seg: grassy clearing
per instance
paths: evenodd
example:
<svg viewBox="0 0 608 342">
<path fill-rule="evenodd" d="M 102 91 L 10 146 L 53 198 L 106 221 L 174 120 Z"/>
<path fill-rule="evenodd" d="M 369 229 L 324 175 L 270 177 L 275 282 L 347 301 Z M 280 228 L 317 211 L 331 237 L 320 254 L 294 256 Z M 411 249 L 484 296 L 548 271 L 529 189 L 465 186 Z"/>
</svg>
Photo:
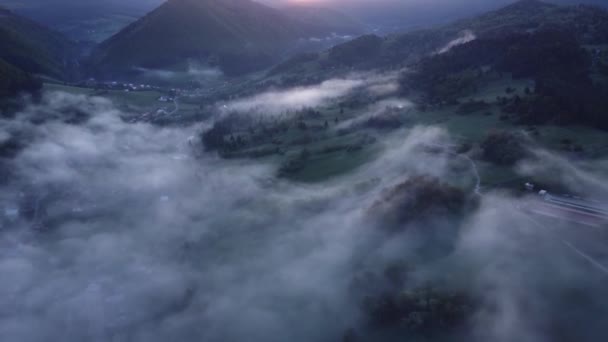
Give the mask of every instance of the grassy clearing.
<svg viewBox="0 0 608 342">
<path fill-rule="evenodd" d="M 76 87 L 67 86 L 59 84 L 53 83 L 45 83 L 43 87 L 44 91 L 61 91 L 77 95 L 88 95 L 92 96 L 93 95 L 93 91 L 91 89 Z"/>
<path fill-rule="evenodd" d="M 421 124 L 436 125 L 444 127 L 454 136 L 474 142 L 480 141 L 488 131 L 495 129 L 506 130 L 524 130 L 529 127 L 514 124 L 508 121 L 501 120 L 501 109 L 496 103 L 497 97 L 512 96 L 518 95 L 523 96 L 526 88 L 533 89 L 535 84 L 530 80 L 514 80 L 507 76 L 491 82 L 474 94 L 460 99 L 461 104 L 470 101 L 484 101 L 490 105 L 487 109 L 480 112 L 463 115 L 457 114 L 458 106 L 445 107 L 439 110 L 414 113 L 414 119 Z M 573 145 L 577 144 L 582 146 L 586 152 L 596 155 L 608 155 L 608 143 L 606 132 L 588 126 L 576 125 L 558 126 L 549 124 L 535 127 L 541 133 L 533 138 L 543 147 L 554 150 L 563 150 L 563 143 L 565 139 L 571 141 Z M 509 94 L 506 92 L 509 87 Z"/>
<path fill-rule="evenodd" d="M 574 125 L 570 126 L 561 126 L 547 125 L 538 128 L 540 133 L 537 139 L 543 146 L 553 150 L 565 150 L 570 146 L 581 146 L 584 154 L 593 158 L 600 158 L 608 156 L 608 133 L 604 131 L 585 126 Z M 564 141 L 571 141 L 571 144 L 564 144 Z"/>
<path fill-rule="evenodd" d="M 231 158 L 257 158 L 277 165 L 277 170 L 306 150 L 310 155 L 301 166 L 283 177 L 300 182 L 320 182 L 346 174 L 375 159 L 382 151 L 379 143 L 359 143 L 367 138 L 380 139 L 386 132 L 360 127 L 341 133 L 339 129 L 347 121 L 368 113 L 368 108 L 364 106 L 353 109 L 346 108 L 342 114 L 336 102 L 317 109 L 318 116 L 289 119 L 289 129 L 273 134 L 271 139 L 252 144 L 231 154 Z M 531 87 L 530 80 L 512 80 L 509 76 L 494 80 L 473 95 L 460 99 L 460 103 L 471 101 L 485 101 L 489 107 L 478 112 L 467 114 L 458 114 L 459 105 L 449 106 L 424 112 L 415 110 L 404 111 L 402 117 L 407 126 L 423 125 L 443 127 L 458 142 L 467 142 L 477 147 L 483 140 L 487 133 L 493 130 L 525 130 L 529 127 L 516 125 L 501 117 L 501 108 L 495 103 L 498 96 L 525 94 L 525 87 Z M 540 146 L 553 150 L 565 150 L 564 140 L 571 142 L 567 147 L 571 149 L 580 145 L 586 157 L 608 156 L 608 143 L 605 132 L 583 126 L 559 126 L 547 125 L 537 127 L 538 135 L 530 135 Z M 173 103 L 161 103 L 156 100 L 161 94 L 155 91 L 137 92 L 108 91 L 101 94 L 88 89 L 52 84 L 46 84 L 44 89 L 65 91 L 77 94 L 98 95 L 111 99 L 122 109 L 138 112 L 151 111 L 162 108 L 173 109 Z M 517 186 L 524 181 L 511 167 L 495 165 L 481 161 L 476 161 L 484 188 Z M 182 99 L 179 114 L 183 118 L 200 118 L 200 107 L 196 99 Z M 470 187 L 469 170 L 464 167 L 466 173 L 455 175 L 453 181 L 464 187 Z M 252 135 L 244 129 L 232 133 L 248 141 Z M 301 121 L 309 127 L 303 130 L 297 126 Z"/>
<path fill-rule="evenodd" d="M 171 112 L 175 109 L 175 104 L 171 102 L 167 103 L 159 102 L 158 99 L 163 93 L 156 91 L 149 91 L 127 92 L 115 90 L 105 91 L 96 91 L 91 89 L 67 86 L 56 84 L 45 84 L 44 89 L 48 91 L 60 91 L 82 95 L 103 97 L 113 101 L 117 108 L 123 111 L 125 115 L 124 119 L 130 119 L 150 121 L 160 124 L 175 125 L 181 125 L 199 121 L 203 118 L 200 106 L 193 101 L 187 101 L 179 100 L 179 110 L 175 113 L 168 115 L 163 114 L 152 117 L 145 113 L 157 113 L 158 111 Z M 144 113 L 147 116 L 143 117 Z"/>
<path fill-rule="evenodd" d="M 61 91 L 76 94 L 92 96 L 98 96 L 107 98 L 119 104 L 140 107 L 149 107 L 158 104 L 157 98 L 163 94 L 157 91 L 148 91 L 128 92 L 117 90 L 98 91 L 88 88 L 84 88 L 48 83 L 44 85 L 44 90 L 51 91 Z"/>
<path fill-rule="evenodd" d="M 329 124 L 329 129 L 319 129 L 299 130 L 293 123 L 289 130 L 274 137 L 276 143 L 254 146 L 259 149 L 280 149 L 282 154 L 271 157 L 280 165 L 291 159 L 297 159 L 304 149 L 311 154 L 300 168 L 287 175 L 286 178 L 304 182 L 320 182 L 349 172 L 373 160 L 381 151 L 379 144 L 374 144 L 355 151 L 349 151 L 343 146 L 354 145 L 363 136 L 369 136 L 381 139 L 383 132 L 359 127 L 345 134 L 339 134 L 334 119 L 339 118 L 339 125 L 350 119 L 356 118 L 368 112 L 366 108 L 347 109 L 341 114 L 336 103 L 323 108 L 316 108 L 320 113 L 319 117 L 302 119 L 308 126 L 323 126 L 326 120 Z M 459 104 L 426 111 L 412 110 L 403 113 L 403 119 L 407 126 L 421 125 L 443 127 L 457 143 L 466 142 L 477 148 L 489 132 L 494 130 L 519 131 L 529 130 L 529 127 L 517 125 L 503 117 L 501 107 L 496 104 L 497 97 L 525 95 L 525 89 L 533 86 L 530 80 L 512 80 L 509 75 L 491 82 L 485 87 L 474 95 L 459 99 L 460 103 L 471 101 L 485 101 L 489 106 L 477 112 L 466 114 L 459 114 Z M 586 156 L 608 155 L 608 143 L 605 132 L 582 126 L 559 126 L 548 125 L 536 127 L 539 133 L 530 135 L 540 146 L 552 150 L 564 150 L 564 138 L 571 142 L 570 149 L 580 145 Z M 514 171 L 513 167 L 496 165 L 477 160 L 483 188 L 504 187 L 513 188 L 526 181 Z M 470 171 L 465 167 L 466 173 L 454 175 L 454 184 L 467 188 L 471 186 Z M 476 152 L 470 156 L 480 158 Z"/>
<path fill-rule="evenodd" d="M 441 127 L 445 129 L 453 136 L 459 139 L 470 141 L 479 142 L 489 131 L 499 129 L 516 129 L 517 127 L 508 122 L 500 120 L 499 109 L 493 105 L 488 111 L 492 115 L 487 115 L 484 113 L 476 113 L 463 115 L 461 114 L 456 114 L 457 107 L 446 107 L 440 110 L 425 112 L 414 112 L 412 115 L 413 122 L 424 125 L 433 125 Z"/>
<path fill-rule="evenodd" d="M 599 159 L 608 156 L 608 141 L 606 132 L 586 126 L 564 126 L 546 125 L 537 127 L 539 134 L 531 136 L 540 147 L 555 151 L 576 153 L 581 158 Z M 414 114 L 418 118 L 416 122 L 425 125 L 434 125 L 445 128 L 458 141 L 466 141 L 474 145 L 478 145 L 490 130 L 524 130 L 528 127 L 515 125 L 509 122 L 500 120 L 498 112 L 489 116 L 482 114 L 459 115 L 454 113 L 455 108 L 432 112 Z M 483 188 L 504 187 L 520 186 L 525 180 L 514 171 L 512 167 L 496 165 L 477 160 Z M 576 152 L 574 148 L 581 150 Z M 563 143 L 568 140 L 568 144 Z"/>
<path fill-rule="evenodd" d="M 414 112 L 410 114 L 414 123 L 424 125 L 432 125 L 442 127 L 457 141 L 465 141 L 477 146 L 482 142 L 487 133 L 493 130 L 505 130 L 528 131 L 530 136 L 540 147 L 553 151 L 566 153 L 580 160 L 600 160 L 608 156 L 608 145 L 607 132 L 587 126 L 577 125 L 560 126 L 552 125 L 542 125 L 534 127 L 538 133 L 533 134 L 528 126 L 517 125 L 507 120 L 501 119 L 502 113 L 501 109 L 496 103 L 496 98 L 507 96 L 506 88 L 509 88 L 510 96 L 518 95 L 524 96 L 526 87 L 533 89 L 533 84 L 528 80 L 514 80 L 505 77 L 492 82 L 475 94 L 460 99 L 461 104 L 470 101 L 484 101 L 490 105 L 487 110 L 463 115 L 458 113 L 458 106 L 449 106 L 425 112 Z M 513 167 L 496 165 L 482 161 L 476 160 L 482 182 L 482 188 L 513 188 L 520 187 L 526 179 L 517 174 Z"/>
<path fill-rule="evenodd" d="M 92 89 L 68 86 L 63 85 L 46 83 L 44 86 L 44 90 L 49 91 L 61 91 L 73 94 L 104 97 L 114 102 L 120 109 L 136 111 L 148 111 L 164 107 L 168 107 L 173 108 L 173 104 L 161 103 L 156 100 L 163 94 L 157 91 L 148 91 L 128 92 L 116 90 L 98 91 Z"/>
<path fill-rule="evenodd" d="M 483 86 L 481 89 L 474 94 L 469 96 L 463 97 L 461 101 L 464 102 L 471 100 L 480 101 L 485 101 L 489 103 L 496 101 L 497 97 L 500 97 L 517 95 L 524 96 L 526 87 L 531 90 L 534 89 L 534 81 L 525 79 L 517 80 L 512 79 L 511 76 L 503 76 L 503 77 L 488 84 Z M 510 88 L 510 93 L 507 93 L 507 88 Z"/>
<path fill-rule="evenodd" d="M 344 151 L 340 151 L 327 154 L 317 155 L 313 156 L 302 170 L 290 175 L 289 179 L 302 182 L 320 182 L 325 181 L 331 178 L 346 174 L 358 168 L 367 163 L 372 161 L 380 154 L 381 150 L 378 146 L 370 146 L 357 151 L 352 152 Z"/>
</svg>

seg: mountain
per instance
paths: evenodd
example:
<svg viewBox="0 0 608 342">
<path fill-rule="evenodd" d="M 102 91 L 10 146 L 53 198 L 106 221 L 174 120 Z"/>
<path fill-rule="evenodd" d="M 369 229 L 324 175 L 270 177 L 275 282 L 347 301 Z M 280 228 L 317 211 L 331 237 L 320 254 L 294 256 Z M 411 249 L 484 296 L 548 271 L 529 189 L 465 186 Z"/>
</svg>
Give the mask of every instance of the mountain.
<svg viewBox="0 0 608 342">
<path fill-rule="evenodd" d="M 17 15 L 6 9 L 0 8 L 0 59 L 17 68 L 30 73 L 47 75 L 58 78 L 63 78 L 74 59 L 76 48 L 71 42 L 61 35 L 30 20 Z"/>
<path fill-rule="evenodd" d="M 424 58 L 412 68 L 412 72 L 401 77 L 401 90 L 405 95 L 416 96 L 419 102 L 429 106 L 439 106 L 459 103 L 468 96 L 473 96 L 497 79 L 523 81 L 528 83 L 527 90 L 511 96 L 508 90 L 504 98 L 499 95 L 494 104 L 501 109 L 505 119 L 517 124 L 533 125 L 556 124 L 560 125 L 580 124 L 608 130 L 608 60 L 606 56 L 605 44 L 588 41 L 590 45 L 581 43 L 574 30 L 565 30 L 561 28 L 543 28 L 536 31 L 509 33 L 503 35 L 482 37 L 468 43 L 457 46 L 444 53 L 432 55 Z M 486 99 L 482 101 L 468 101 L 455 110 L 461 115 L 489 108 L 492 100 Z"/>
<path fill-rule="evenodd" d="M 0 0 L 0 4 L 18 14 L 49 27 L 67 36 L 74 41 L 100 43 L 161 4 L 164 0 L 105 0 L 101 1 L 81 0 Z"/>
<path fill-rule="evenodd" d="M 132 16 L 140 16 L 148 12 L 161 4 L 164 0 L 108 0 L 98 1 L 76 0 L 0 0 L 0 5 L 11 10 L 16 13 L 41 23 L 50 27 L 55 27 L 60 25 L 67 21 L 94 19 L 110 14 L 118 14 Z"/>
<path fill-rule="evenodd" d="M 537 0 L 521 0 L 503 8 L 472 18 L 458 21 L 452 24 L 435 29 L 414 32 L 393 36 L 385 47 L 388 53 L 397 56 L 415 52 L 427 54 L 447 46 L 462 37 L 463 32 L 469 32 L 476 38 L 484 38 L 504 36 L 514 33 L 534 31 L 548 28 L 569 30 L 583 43 L 592 42 L 599 43 L 608 42 L 608 12 L 598 7 L 582 5 L 570 6 L 560 6 Z M 418 42 L 422 36 L 428 44 L 424 49 L 417 51 L 413 43 Z"/>
<path fill-rule="evenodd" d="M 450 29 L 466 29 L 479 34 L 469 40 L 451 44 L 435 53 L 429 54 L 410 66 L 410 72 L 401 76 L 401 92 L 427 108 L 453 106 L 454 112 L 463 115 L 488 110 L 493 107 L 501 112 L 502 120 L 521 125 L 568 125 L 572 124 L 585 125 L 598 129 L 608 130 L 608 61 L 606 47 L 608 40 L 608 11 L 596 7 L 584 6 L 563 7 L 527 0 L 467 21 L 454 24 Z M 517 93 L 512 86 L 507 86 L 505 92 L 479 100 L 480 89 L 510 81 L 511 85 L 523 82 L 528 84 Z"/>
<path fill-rule="evenodd" d="M 608 11 L 602 8 L 588 5 L 562 6 L 551 4 L 536 0 L 522 0 L 505 7 L 476 17 L 462 20 L 441 27 L 414 31 L 382 37 L 372 35 L 362 37 L 334 47 L 324 53 L 320 53 L 314 58 L 310 57 L 299 63 L 288 61 L 289 69 L 296 73 L 300 70 L 310 70 L 313 65 L 318 70 L 328 69 L 335 70 L 355 68 L 397 68 L 409 65 L 428 55 L 445 51 L 454 46 L 479 38 L 487 38 L 503 36 L 519 32 L 526 32 L 550 28 L 569 30 L 581 43 L 608 44 Z M 282 64 L 283 73 L 288 69 Z"/>
<path fill-rule="evenodd" d="M 328 30 L 297 20 L 278 10 L 250 0 L 170 0 L 101 44 L 93 54 L 91 60 L 94 67 L 100 72 L 125 72 L 137 67 L 152 68 L 166 68 L 184 61 L 189 58 L 194 58 L 221 68 L 226 74 L 240 74 L 268 66 L 282 58 L 301 39 L 315 36 Z"/>
</svg>

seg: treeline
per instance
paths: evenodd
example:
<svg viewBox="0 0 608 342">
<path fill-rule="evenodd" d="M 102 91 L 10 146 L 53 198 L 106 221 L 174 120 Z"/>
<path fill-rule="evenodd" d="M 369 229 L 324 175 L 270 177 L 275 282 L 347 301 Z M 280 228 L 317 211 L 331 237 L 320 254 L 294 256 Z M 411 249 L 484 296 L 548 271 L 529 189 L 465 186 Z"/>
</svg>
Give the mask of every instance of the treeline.
<svg viewBox="0 0 608 342">
<path fill-rule="evenodd" d="M 0 100 L 13 97 L 23 92 L 36 92 L 40 90 L 42 86 L 41 82 L 38 79 L 31 75 L 14 67 L 0 59 Z"/>
<path fill-rule="evenodd" d="M 509 74 L 515 79 L 533 79 L 536 86 L 524 95 L 516 95 L 498 99 L 505 112 L 514 114 L 521 124 L 541 124 L 550 122 L 561 124 L 578 123 L 590 125 L 608 130 L 608 90 L 603 83 L 593 81 L 590 76 L 592 64 L 590 54 L 580 44 L 574 35 L 563 30 L 550 29 L 529 33 L 509 34 L 499 37 L 478 40 L 456 47 L 444 54 L 436 55 L 422 60 L 413 75 L 406 75 L 401 79 L 402 87 L 405 91 L 418 90 L 424 93 L 426 102 L 431 104 L 454 103 L 461 97 L 474 93 L 484 85 L 489 74 Z"/>
<path fill-rule="evenodd" d="M 282 116 L 267 116 L 261 115 L 256 117 L 254 113 L 243 114 L 237 113 L 229 114 L 216 121 L 212 127 L 202 132 L 201 137 L 204 147 L 208 151 L 217 151 L 224 155 L 236 152 L 240 150 L 266 144 L 282 145 L 284 142 L 278 138 L 290 129 L 296 129 L 302 132 L 327 129 L 329 124 L 328 119 L 322 124 L 314 125 L 306 122 L 309 120 L 316 120 L 322 117 L 321 113 L 316 110 L 310 108 L 306 108 L 295 112 L 286 114 Z M 273 148 L 271 154 L 278 153 L 277 149 Z M 301 142 L 302 145 L 309 142 Z"/>
<path fill-rule="evenodd" d="M 437 217 L 461 216 L 470 203 L 465 192 L 461 189 L 442 182 L 437 178 L 426 176 L 415 176 L 396 186 L 385 191 L 379 200 L 374 203 L 367 214 L 380 218 L 382 225 L 388 229 L 399 231 L 405 229 L 409 224 L 425 222 Z"/>
</svg>

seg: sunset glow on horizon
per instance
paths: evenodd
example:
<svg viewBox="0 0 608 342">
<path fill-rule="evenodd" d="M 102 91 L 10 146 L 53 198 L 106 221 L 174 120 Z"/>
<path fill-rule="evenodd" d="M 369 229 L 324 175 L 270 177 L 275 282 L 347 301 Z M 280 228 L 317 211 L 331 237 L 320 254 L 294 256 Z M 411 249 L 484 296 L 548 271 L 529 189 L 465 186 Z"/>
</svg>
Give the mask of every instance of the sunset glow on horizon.
<svg viewBox="0 0 608 342">
<path fill-rule="evenodd" d="M 302 5 L 318 4 L 323 3 L 328 1 L 324 0 L 287 0 L 287 2 L 291 4 Z"/>
</svg>

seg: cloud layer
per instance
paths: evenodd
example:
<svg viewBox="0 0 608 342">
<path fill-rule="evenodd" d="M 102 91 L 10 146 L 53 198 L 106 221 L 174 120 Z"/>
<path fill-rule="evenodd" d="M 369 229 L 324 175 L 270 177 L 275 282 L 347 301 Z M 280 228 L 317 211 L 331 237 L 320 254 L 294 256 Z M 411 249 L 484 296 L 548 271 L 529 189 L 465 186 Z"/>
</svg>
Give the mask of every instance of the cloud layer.
<svg viewBox="0 0 608 342">
<path fill-rule="evenodd" d="M 14 118 L 0 121 L 2 141 L 20 138 L 22 150 L 13 158 L 2 160 L 10 169 L 0 188 L 0 208 L 3 212 L 0 236 L 0 341 L 156 341 L 179 340 L 227 341 L 338 341 L 347 329 L 365 330 L 364 317 L 358 298 L 352 294 L 353 279 L 363 271 L 381 273 L 385 265 L 394 259 L 420 261 L 420 233 L 429 230 L 426 226 L 387 236 L 365 217 L 368 208 L 385 190 L 415 175 L 429 174 L 441 179 L 472 178 L 471 172 L 447 151 L 428 150 L 432 146 L 451 146 L 448 132 L 436 127 L 419 127 L 399 131 L 382 139 L 382 156 L 352 174 L 325 184 L 304 186 L 275 179 L 275 165 L 248 161 L 226 161 L 200 151 L 191 138 L 199 128 L 162 128 L 143 123 L 129 124 L 120 119 L 121 113 L 107 100 L 55 93 L 26 108 Z M 571 247 L 591 246 L 595 239 L 576 235 L 568 225 L 540 226 L 515 206 L 522 201 L 497 192 L 481 197 L 480 207 L 461 224 L 439 219 L 433 224 L 459 231 L 452 247 L 445 257 L 418 264 L 411 286 L 431 281 L 476 293 L 481 304 L 464 336 L 475 341 L 550 341 L 554 325 L 568 320 L 585 325 L 572 336 L 592 339 L 602 332 L 602 315 L 608 312 L 604 274 L 572 252 Z M 363 85 L 363 81 L 330 81 L 317 87 L 271 93 L 233 104 L 233 109 L 263 106 L 274 100 L 265 110 L 283 110 L 318 104 Z M 581 173 L 576 185 L 597 178 Z M 80 121 L 65 120 L 80 112 Z M 565 162 L 558 165 L 579 169 Z"/>
</svg>

